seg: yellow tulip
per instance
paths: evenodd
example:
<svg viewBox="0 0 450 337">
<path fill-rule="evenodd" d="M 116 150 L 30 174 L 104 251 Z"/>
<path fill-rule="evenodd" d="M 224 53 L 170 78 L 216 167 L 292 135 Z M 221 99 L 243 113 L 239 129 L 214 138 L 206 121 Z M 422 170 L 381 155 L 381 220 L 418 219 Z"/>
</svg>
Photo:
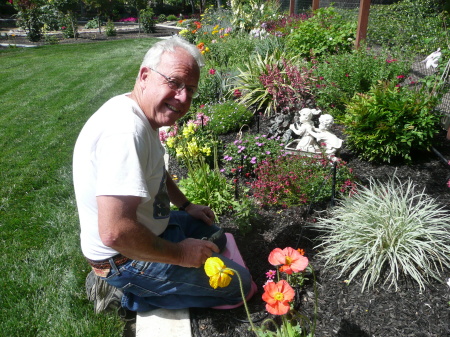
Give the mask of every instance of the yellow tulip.
<svg viewBox="0 0 450 337">
<path fill-rule="evenodd" d="M 204 268 L 207 275 L 210 277 L 209 282 L 210 286 L 215 289 L 218 287 L 227 287 L 230 283 L 232 279 L 230 275 L 234 275 L 233 271 L 227 268 L 221 259 L 217 257 L 211 257 L 206 260 Z"/>
</svg>

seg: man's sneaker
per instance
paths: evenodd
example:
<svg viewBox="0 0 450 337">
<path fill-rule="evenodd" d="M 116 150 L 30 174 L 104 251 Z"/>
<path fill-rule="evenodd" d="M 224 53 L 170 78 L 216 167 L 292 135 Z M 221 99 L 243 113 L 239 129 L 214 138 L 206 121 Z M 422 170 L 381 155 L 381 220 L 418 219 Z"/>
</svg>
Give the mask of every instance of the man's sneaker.
<svg viewBox="0 0 450 337">
<path fill-rule="evenodd" d="M 123 293 L 120 289 L 110 285 L 92 271 L 88 275 L 86 279 L 86 288 L 87 296 L 89 300 L 94 302 L 94 312 L 97 314 L 101 312 L 116 311 L 121 307 L 121 300 L 123 296 Z"/>
</svg>

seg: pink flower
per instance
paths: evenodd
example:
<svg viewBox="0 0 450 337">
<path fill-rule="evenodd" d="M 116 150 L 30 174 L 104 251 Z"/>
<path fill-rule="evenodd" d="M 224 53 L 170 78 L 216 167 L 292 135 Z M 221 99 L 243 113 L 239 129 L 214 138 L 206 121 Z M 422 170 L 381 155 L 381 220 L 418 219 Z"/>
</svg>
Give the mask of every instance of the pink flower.
<svg viewBox="0 0 450 337">
<path fill-rule="evenodd" d="M 397 78 L 399 79 L 403 79 L 406 77 L 403 75 L 398 75 Z"/>
<path fill-rule="evenodd" d="M 268 270 L 270 271 L 266 272 L 266 276 L 269 280 L 273 280 L 276 274 L 276 271 L 274 270 Z"/>
<path fill-rule="evenodd" d="M 216 70 L 212 68 L 209 70 L 209 74 L 211 75 L 214 75 L 216 72 Z"/>
<path fill-rule="evenodd" d="M 269 255 L 268 259 L 270 264 L 275 265 L 273 266 L 282 265 L 279 270 L 282 272 L 286 272 L 287 274 L 291 274 L 294 272 L 300 272 L 305 270 L 309 262 L 307 257 L 303 256 L 296 250 L 290 247 L 288 247 L 282 250 L 279 248 L 275 248 Z"/>
<path fill-rule="evenodd" d="M 447 185 L 450 189 L 450 180 L 447 181 Z"/>
</svg>

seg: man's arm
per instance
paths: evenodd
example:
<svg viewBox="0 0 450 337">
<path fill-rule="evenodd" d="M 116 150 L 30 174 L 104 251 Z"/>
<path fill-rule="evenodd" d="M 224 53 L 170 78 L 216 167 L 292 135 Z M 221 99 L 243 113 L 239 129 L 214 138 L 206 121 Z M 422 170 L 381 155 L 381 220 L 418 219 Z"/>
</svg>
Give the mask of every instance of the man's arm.
<svg viewBox="0 0 450 337">
<path fill-rule="evenodd" d="M 100 238 L 105 245 L 118 251 L 129 258 L 144 261 L 158 262 L 178 265 L 186 267 L 200 267 L 213 252 L 218 252 L 218 247 L 214 244 L 206 240 L 186 239 L 179 243 L 173 243 L 162 239 L 155 235 L 147 228 L 137 221 L 137 208 L 141 201 L 141 197 L 129 196 L 97 196 L 98 212 L 98 221 Z"/>
<path fill-rule="evenodd" d="M 207 206 L 194 204 L 190 204 L 190 205 L 184 209 L 192 216 L 205 222 L 206 224 L 211 225 L 213 224 L 215 217 L 214 212 Z M 169 173 L 166 172 L 167 177 L 166 181 L 166 185 L 170 201 L 176 206 L 180 207 L 188 201 L 188 200 L 172 179 Z"/>
</svg>

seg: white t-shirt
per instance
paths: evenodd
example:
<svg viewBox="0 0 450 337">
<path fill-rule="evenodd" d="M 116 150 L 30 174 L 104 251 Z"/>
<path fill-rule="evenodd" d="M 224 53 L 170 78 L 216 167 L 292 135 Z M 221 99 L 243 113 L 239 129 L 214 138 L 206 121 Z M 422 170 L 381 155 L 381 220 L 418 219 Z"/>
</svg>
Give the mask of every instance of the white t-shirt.
<svg viewBox="0 0 450 337">
<path fill-rule="evenodd" d="M 104 104 L 87 122 L 80 133 L 75 146 L 73 160 L 73 178 L 81 229 L 80 237 L 83 254 L 88 258 L 94 260 L 101 260 L 106 259 L 119 253 L 101 242 L 98 229 L 98 211 L 96 197 L 102 195 L 137 196 L 142 198 L 138 209 L 137 220 L 147 227 L 156 235 L 160 234 L 167 228 L 170 208 L 170 204 L 166 186 L 166 178 L 164 160 L 164 149 L 159 139 L 159 130 L 153 130 L 145 115 L 136 102 L 125 94 L 114 97 Z"/>
</svg>

